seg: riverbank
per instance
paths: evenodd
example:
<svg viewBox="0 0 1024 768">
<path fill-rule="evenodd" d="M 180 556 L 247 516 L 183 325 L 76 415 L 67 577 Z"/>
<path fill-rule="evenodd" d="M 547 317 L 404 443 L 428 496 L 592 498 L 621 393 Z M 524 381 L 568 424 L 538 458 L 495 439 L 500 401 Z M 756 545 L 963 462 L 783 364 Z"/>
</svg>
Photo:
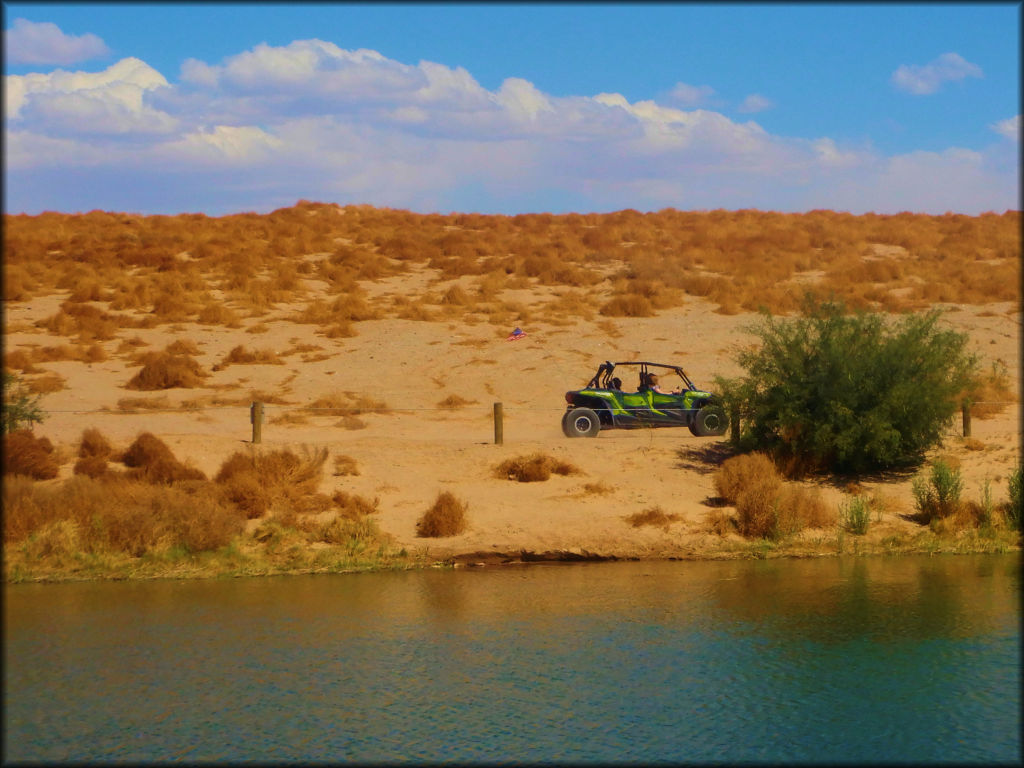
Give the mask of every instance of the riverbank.
<svg viewBox="0 0 1024 768">
<path fill-rule="evenodd" d="M 582 559 L 656 560 L 1007 551 L 1019 549 L 1019 535 L 995 525 L 984 532 L 966 521 L 952 521 L 938 531 L 915 521 L 910 473 L 845 481 L 824 478 L 799 483 L 830 511 L 832 522 L 778 542 L 749 541 L 729 528 L 734 509 L 718 504 L 713 478 L 729 450 L 721 438 L 697 438 L 684 429 L 604 431 L 595 439 L 567 439 L 559 428 L 566 390 L 582 387 L 603 360 L 643 359 L 682 364 L 696 384 L 713 389 L 714 377 L 736 375 L 735 352 L 752 341 L 753 314 L 720 314 L 713 303 L 695 298 L 652 317 L 581 317 L 520 322 L 527 336 L 509 342 L 507 330 L 467 315 L 458 321 L 385 318 L 357 322 L 354 335 L 336 338 L 294 322 L 294 307 L 283 307 L 234 326 L 184 322 L 130 330 L 130 338 L 97 342 L 107 357 L 40 361 L 27 381 L 58 377 L 63 385 L 42 397 L 46 418 L 33 432 L 53 443 L 58 476 L 37 482 L 44 490 L 74 480 L 84 431 L 97 430 L 120 454 L 145 431 L 159 438 L 181 464 L 213 481 L 232 455 L 326 452 L 313 494 L 325 503 L 265 537 L 275 518 L 273 509 L 250 520 L 229 544 L 195 554 L 157 546 L 144 557 L 77 553 L 74 532 L 66 527 L 5 545 L 5 577 L 8 582 L 86 578 L 200 578 Z M 1020 459 L 1019 380 L 1012 378 L 1009 402 L 978 408 L 966 439 L 958 418 L 929 458 L 942 457 L 960 469 L 965 500 L 981 505 L 986 485 L 995 508 L 1008 499 L 1007 480 Z M 948 305 L 944 323 L 968 336 L 983 365 L 1019 371 L 1020 307 L 1004 304 Z M 36 354 L 60 342 L 46 325 L 68 295 L 61 293 L 5 305 L 5 348 Z M 127 387 L 141 369 L 135 349 L 163 350 L 178 342 L 206 374 L 196 385 L 145 393 Z M 341 545 L 316 532 L 338 513 L 337 495 L 364 500 L 375 532 L 365 541 L 353 536 Z M 466 528 L 455 536 L 419 537 L 416 524 L 442 493 L 449 493 L 465 508 Z M 520 482 L 497 471 L 505 461 L 542 455 L 573 469 L 535 482 Z M 855 494 L 871 500 L 871 521 L 866 536 L 855 536 L 838 525 L 839 509 Z M 250 406 L 257 399 L 265 404 L 259 443 L 254 445 Z M 494 403 L 502 403 L 503 442 L 495 444 Z M 518 299 L 549 299 L 558 289 L 536 287 Z M 114 472 L 130 471 L 111 461 Z"/>
</svg>

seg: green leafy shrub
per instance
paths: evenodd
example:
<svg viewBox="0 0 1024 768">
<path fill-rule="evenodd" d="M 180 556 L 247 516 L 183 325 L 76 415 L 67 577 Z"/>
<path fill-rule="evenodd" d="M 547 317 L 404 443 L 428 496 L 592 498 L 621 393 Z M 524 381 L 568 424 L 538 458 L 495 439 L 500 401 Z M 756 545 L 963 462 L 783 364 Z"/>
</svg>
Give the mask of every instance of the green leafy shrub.
<svg viewBox="0 0 1024 768">
<path fill-rule="evenodd" d="M 25 427 L 30 427 L 34 423 L 41 423 L 43 419 L 42 411 L 39 406 L 39 396 L 31 393 L 18 376 L 5 370 L 3 376 L 3 396 L 2 411 L 3 433 L 10 433 Z"/>
<path fill-rule="evenodd" d="M 807 299 L 800 317 L 779 320 L 768 316 L 761 325 L 752 329 L 762 340 L 759 348 L 741 352 L 737 360 L 747 374 L 744 378 L 719 382 L 719 388 L 745 418 L 740 448 L 770 452 L 791 474 L 812 471 L 860 472 L 920 462 L 926 450 L 938 443 L 947 424 L 959 406 L 957 395 L 970 385 L 977 359 L 966 352 L 967 335 L 938 328 L 939 311 L 908 315 L 890 323 L 877 313 L 846 314 L 842 304 Z"/>
<path fill-rule="evenodd" d="M 1024 466 L 1018 464 L 1009 477 L 1009 500 L 1004 508 L 1007 523 L 1015 530 L 1020 530 L 1021 524 L 1021 520 L 1022 506 L 1024 506 L 1024 498 L 1022 498 L 1022 480 L 1024 480 Z"/>
<path fill-rule="evenodd" d="M 849 532 L 856 535 L 864 535 L 868 531 L 870 519 L 870 505 L 867 499 L 860 496 L 854 496 L 840 505 L 840 519 L 844 529 Z"/>
<path fill-rule="evenodd" d="M 931 462 L 930 470 L 926 473 L 922 472 L 912 480 L 912 492 L 915 499 L 915 505 L 923 522 L 930 522 L 935 519 L 948 517 L 955 512 L 959 506 L 963 484 L 960 471 L 941 459 Z"/>
</svg>

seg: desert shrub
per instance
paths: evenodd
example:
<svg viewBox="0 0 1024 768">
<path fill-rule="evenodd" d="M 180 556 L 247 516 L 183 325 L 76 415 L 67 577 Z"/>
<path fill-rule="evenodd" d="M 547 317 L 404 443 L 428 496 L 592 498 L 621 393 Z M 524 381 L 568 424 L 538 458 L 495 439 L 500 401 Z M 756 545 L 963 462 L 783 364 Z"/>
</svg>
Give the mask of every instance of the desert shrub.
<svg viewBox="0 0 1024 768">
<path fill-rule="evenodd" d="M 335 423 L 335 426 L 349 430 L 357 430 L 364 429 L 369 425 L 365 421 L 354 415 L 344 415 L 339 421 Z"/>
<path fill-rule="evenodd" d="M 416 524 L 416 536 L 425 538 L 448 537 L 458 535 L 465 531 L 467 527 L 466 512 L 468 507 L 464 502 L 457 499 L 450 491 L 440 492 L 433 505 L 419 518 Z"/>
<path fill-rule="evenodd" d="M 602 306 L 600 310 L 601 315 L 613 317 L 650 317 L 655 314 L 654 306 L 648 297 L 637 294 L 629 294 L 613 298 Z"/>
<path fill-rule="evenodd" d="M 200 470 L 186 466 L 179 462 L 167 445 L 150 432 L 142 432 L 126 450 L 121 461 L 128 467 L 135 469 L 131 476 L 153 484 L 168 484 L 188 480 L 206 480 L 205 476 Z"/>
<path fill-rule="evenodd" d="M 660 527 L 667 532 L 671 523 L 681 519 L 681 515 L 673 513 L 666 513 L 659 507 L 655 506 L 630 515 L 625 518 L 628 523 L 635 528 L 647 525 Z"/>
<path fill-rule="evenodd" d="M 185 354 L 177 354 L 166 351 L 149 353 L 143 357 L 143 366 L 126 384 L 127 389 L 146 391 L 161 390 L 179 387 L 190 388 L 201 386 L 203 378 L 207 375 L 193 358 Z"/>
<path fill-rule="evenodd" d="M 264 488 L 258 477 L 253 473 L 251 474 L 237 474 L 226 480 L 218 480 L 222 490 L 223 498 L 242 512 L 248 520 L 262 517 L 268 510 L 270 506 L 270 495 Z"/>
<path fill-rule="evenodd" d="M 306 406 L 304 410 L 314 411 L 321 415 L 344 416 L 356 416 L 368 413 L 382 414 L 389 412 L 389 407 L 385 402 L 376 400 L 366 395 L 360 395 L 353 392 L 345 392 L 341 393 L 335 393 L 321 397 Z"/>
<path fill-rule="evenodd" d="M 283 364 L 283 360 L 276 353 L 271 350 L 263 350 L 249 351 L 242 345 L 238 345 L 231 350 L 220 363 L 214 366 L 214 370 L 221 370 L 227 367 L 231 364 L 254 364 L 258 363 L 267 364 Z"/>
<path fill-rule="evenodd" d="M 778 539 L 781 534 L 778 517 L 778 499 L 781 486 L 763 482 L 748 486 L 738 494 L 735 504 L 737 513 L 737 529 L 741 535 L 751 538 Z"/>
<path fill-rule="evenodd" d="M 441 297 L 440 302 L 443 305 L 462 307 L 472 303 L 472 298 L 457 284 L 450 287 Z"/>
<path fill-rule="evenodd" d="M 959 506 L 963 484 L 960 471 L 943 460 L 937 459 L 932 462 L 928 470 L 920 472 L 912 481 L 912 491 L 919 517 L 922 522 L 930 522 L 935 519 L 947 517 L 956 512 Z"/>
<path fill-rule="evenodd" d="M 379 506 L 379 497 L 370 501 L 361 496 L 350 494 L 344 491 L 336 491 L 331 498 L 331 502 L 339 508 L 339 516 L 357 521 L 367 515 L 377 513 Z"/>
<path fill-rule="evenodd" d="M 541 453 L 537 453 L 529 455 L 512 458 L 500 463 L 495 469 L 494 473 L 496 477 L 504 478 L 521 482 L 536 482 L 548 480 L 553 473 L 561 475 L 580 474 L 580 470 L 572 464 Z"/>
<path fill-rule="evenodd" d="M 83 458 L 92 457 L 108 458 L 114 453 L 113 447 L 107 438 L 96 428 L 85 428 L 80 439 L 78 456 Z"/>
<path fill-rule="evenodd" d="M 354 458 L 346 455 L 337 455 L 334 459 L 334 476 L 357 476 L 360 474 L 357 462 Z"/>
<path fill-rule="evenodd" d="M 170 409 L 171 405 L 170 400 L 165 396 L 159 396 L 151 398 L 120 398 L 117 402 L 117 406 L 118 410 L 128 412 L 143 410 L 155 410 Z"/>
<path fill-rule="evenodd" d="M 437 403 L 437 408 L 453 410 L 464 406 L 477 403 L 479 401 L 466 399 L 458 395 L 452 394 L 443 399 Z"/>
<path fill-rule="evenodd" d="M 94 478 L 100 477 L 106 474 L 109 470 L 109 465 L 106 457 L 99 455 L 87 455 L 79 458 L 76 462 L 73 468 L 73 474 L 78 475 L 84 475 Z"/>
<path fill-rule="evenodd" d="M 856 535 L 863 535 L 867 533 L 870 521 L 870 505 L 868 500 L 861 496 L 853 496 L 841 503 L 839 514 L 841 524 L 846 531 Z"/>
<path fill-rule="evenodd" d="M 729 503 L 735 503 L 739 495 L 744 489 L 761 484 L 767 484 L 777 487 L 781 485 L 782 478 L 772 460 L 765 454 L 756 452 L 749 454 L 743 454 L 725 460 L 714 477 L 714 484 L 719 497 Z"/>
<path fill-rule="evenodd" d="M 289 449 L 261 452 L 234 452 L 221 466 L 214 479 L 222 488 L 222 492 L 251 518 L 259 517 L 272 508 L 285 512 L 321 511 L 323 507 L 322 500 L 316 498 L 324 464 L 329 453 L 326 448 L 312 450 L 304 448 L 299 456 Z"/>
<path fill-rule="evenodd" d="M 345 548 L 349 554 L 356 554 L 364 551 L 371 546 L 382 547 L 386 545 L 389 537 L 382 533 L 374 520 L 364 516 L 356 519 L 339 515 L 326 523 L 315 526 L 312 531 L 314 540 Z"/>
<path fill-rule="evenodd" d="M 746 488 L 739 493 L 736 502 L 736 523 L 738 531 L 746 537 L 776 540 L 795 534 L 808 527 L 822 528 L 831 523 L 827 508 L 820 496 L 798 485 L 790 483 L 775 485 L 770 482 L 760 482 Z"/>
<path fill-rule="evenodd" d="M 8 433 L 4 437 L 3 469 L 5 475 L 22 475 L 35 479 L 48 479 L 56 477 L 59 471 L 59 465 L 54 454 L 54 447 L 47 437 L 36 437 L 29 429 L 19 429 Z"/>
<path fill-rule="evenodd" d="M 133 442 L 124 453 L 122 460 L 125 466 L 137 468 L 159 463 L 164 463 L 176 461 L 172 451 L 164 442 L 151 433 L 143 431 Z"/>
<path fill-rule="evenodd" d="M 39 396 L 34 394 L 29 391 L 18 376 L 5 370 L 3 374 L 3 393 L 2 412 L 3 432 L 7 434 L 43 421 L 43 413 L 39 405 Z"/>
<path fill-rule="evenodd" d="M 724 536 L 729 533 L 735 531 L 736 527 L 734 519 L 723 509 L 720 508 L 710 509 L 706 516 L 706 520 L 709 530 L 720 536 Z"/>
<path fill-rule="evenodd" d="M 200 351 L 196 343 L 188 339 L 178 339 L 164 347 L 167 353 L 178 355 L 198 355 Z"/>
<path fill-rule="evenodd" d="M 963 395 L 963 399 L 970 404 L 971 416 L 982 420 L 990 418 L 1006 409 L 1007 404 L 1016 400 L 1013 384 L 1008 371 L 1006 365 L 999 361 L 994 361 L 988 370 L 978 374 L 972 382 L 968 390 Z"/>
<path fill-rule="evenodd" d="M 761 338 L 760 348 L 740 352 L 737 363 L 748 372 L 745 378 L 718 384 L 745 418 L 742 447 L 769 452 L 795 470 L 859 472 L 919 462 L 926 450 L 941 441 L 942 432 L 959 406 L 955 396 L 968 385 L 977 361 L 965 351 L 967 335 L 937 328 L 940 313 L 935 311 L 920 315 L 907 315 L 889 325 L 880 314 L 859 313 L 846 315 L 841 304 L 806 300 L 801 317 L 787 320 L 767 319 L 753 331 Z"/>
<path fill-rule="evenodd" d="M 836 524 L 836 514 L 826 503 L 817 489 L 810 489 L 796 483 L 783 483 L 778 499 L 780 530 L 786 533 L 794 533 L 807 528 L 826 528 Z"/>
<path fill-rule="evenodd" d="M 28 374 L 37 373 L 41 370 L 36 368 L 30 354 L 25 349 L 16 349 L 5 353 L 4 358 L 4 367 L 14 370 L 19 370 L 23 373 Z"/>
<path fill-rule="evenodd" d="M 204 325 L 222 325 L 234 328 L 240 327 L 240 320 L 237 314 L 228 307 L 220 303 L 212 303 L 203 307 L 198 314 L 197 318 L 197 322 Z"/>
<path fill-rule="evenodd" d="M 34 394 L 47 394 L 59 391 L 65 388 L 65 379 L 57 373 L 50 372 L 28 381 L 26 385 L 29 391 Z"/>
<path fill-rule="evenodd" d="M 177 546 L 193 553 L 221 547 L 242 530 L 243 520 L 237 513 L 219 502 L 204 483 L 190 489 L 149 485 L 135 481 L 107 482 L 78 475 L 57 486 L 19 485 L 10 492 L 4 488 L 5 541 L 19 541 L 55 522 L 70 521 L 77 531 L 76 544 L 87 552 L 123 552 L 136 557 L 167 546 Z"/>
</svg>

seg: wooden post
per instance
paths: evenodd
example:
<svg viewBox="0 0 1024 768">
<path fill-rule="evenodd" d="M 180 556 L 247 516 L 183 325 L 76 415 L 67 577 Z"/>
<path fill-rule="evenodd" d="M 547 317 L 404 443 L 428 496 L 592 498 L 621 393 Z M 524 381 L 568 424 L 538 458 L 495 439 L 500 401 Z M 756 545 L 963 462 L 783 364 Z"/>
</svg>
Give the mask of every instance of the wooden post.
<svg viewBox="0 0 1024 768">
<path fill-rule="evenodd" d="M 252 425 L 252 443 L 257 444 L 261 442 L 261 430 L 264 412 L 264 404 L 261 402 L 252 402 L 250 410 L 250 418 Z"/>
<path fill-rule="evenodd" d="M 740 433 L 740 421 L 738 408 L 732 407 L 730 414 L 730 433 L 731 441 L 734 446 L 739 445 Z"/>
<path fill-rule="evenodd" d="M 503 445 L 503 405 L 500 401 L 493 404 L 494 422 L 494 443 L 497 445 Z"/>
<path fill-rule="evenodd" d="M 964 400 L 962 404 L 962 423 L 963 437 L 971 437 L 971 420 L 970 403 L 968 400 Z"/>
</svg>

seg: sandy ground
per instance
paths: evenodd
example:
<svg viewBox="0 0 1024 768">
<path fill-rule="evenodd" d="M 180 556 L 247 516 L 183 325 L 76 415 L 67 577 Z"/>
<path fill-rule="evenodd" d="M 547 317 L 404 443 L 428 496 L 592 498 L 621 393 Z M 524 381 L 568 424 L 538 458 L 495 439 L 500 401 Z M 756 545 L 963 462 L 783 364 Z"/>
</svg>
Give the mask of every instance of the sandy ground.
<svg viewBox="0 0 1024 768">
<path fill-rule="evenodd" d="M 638 359 L 681 364 L 698 385 L 712 389 L 715 375 L 736 375 L 735 351 L 755 338 L 747 331 L 756 316 L 715 314 L 712 304 L 696 300 L 654 318 L 573 320 L 564 325 L 523 322 L 526 338 L 511 343 L 504 338 L 513 328 L 495 327 L 484 317 L 438 322 L 384 320 L 361 322 L 354 338 L 327 339 L 317 327 L 279 319 L 290 312 L 278 310 L 234 329 L 186 324 L 120 333 L 118 339 L 102 343 L 111 358 L 100 363 L 57 362 L 38 365 L 66 378 L 66 388 L 42 399 L 49 417 L 35 428 L 67 453 L 61 476 L 68 476 L 81 431 L 93 426 L 124 448 L 143 430 L 164 439 L 178 458 L 212 476 L 231 453 L 250 448 L 252 435 L 247 398 L 250 390 L 279 394 L 288 404 L 267 404 L 261 449 L 327 447 L 330 451 L 321 490 L 329 494 L 338 489 L 380 500 L 379 525 L 408 549 L 440 558 L 472 552 L 582 552 L 621 557 L 692 557 L 723 548 L 723 540 L 707 524 L 715 465 L 700 459 L 723 446 L 719 438 L 696 438 L 685 429 L 605 431 L 596 439 L 568 439 L 560 431 L 565 391 L 584 386 L 601 361 Z M 196 358 L 208 372 L 234 346 L 282 353 L 300 344 L 317 345 L 321 351 L 287 354 L 282 365 L 231 365 L 210 375 L 204 388 L 145 393 L 123 388 L 139 367 L 114 354 L 121 339 L 138 335 L 154 351 L 179 338 L 193 341 L 201 352 Z M 1020 453 L 1019 407 L 1014 403 L 993 419 L 973 419 L 973 449 L 959 439 L 959 419 L 938 453 L 952 454 L 961 462 L 967 498 L 979 498 L 983 481 L 989 478 L 996 501 L 1007 498 L 1007 477 Z M 968 334 L 984 365 L 1001 360 L 1014 376 L 1019 369 L 1020 308 L 1001 305 L 952 307 L 946 322 Z M 6 351 L 25 345 L 56 345 L 69 341 L 29 326 L 57 311 L 62 295 L 5 306 Z M 289 423 L 300 407 L 324 396 L 347 391 L 385 402 L 390 412 L 361 416 L 366 428 L 346 430 L 333 415 L 307 416 L 305 423 Z M 469 531 L 443 540 L 416 538 L 415 523 L 442 490 L 468 503 Z M 537 452 L 569 461 L 584 473 L 530 484 L 494 477 L 494 469 L 503 460 Z M 171 401 L 234 397 L 242 403 L 187 411 L 118 412 L 120 398 L 161 396 Z M 891 503 L 878 530 L 916 527 L 899 516 L 913 509 L 909 478 L 864 485 L 881 490 Z M 625 516 L 653 507 L 682 517 L 667 528 L 630 526 Z M 334 455 L 349 456 L 358 463 L 359 476 L 332 475 Z M 494 443 L 493 403 L 503 403 L 504 444 Z M 451 394 L 473 402 L 455 410 L 438 407 Z M 823 483 L 820 491 L 837 506 L 843 490 Z M 805 535 L 834 538 L 835 532 L 813 531 Z M 261 322 L 265 332 L 247 332 Z"/>
</svg>

